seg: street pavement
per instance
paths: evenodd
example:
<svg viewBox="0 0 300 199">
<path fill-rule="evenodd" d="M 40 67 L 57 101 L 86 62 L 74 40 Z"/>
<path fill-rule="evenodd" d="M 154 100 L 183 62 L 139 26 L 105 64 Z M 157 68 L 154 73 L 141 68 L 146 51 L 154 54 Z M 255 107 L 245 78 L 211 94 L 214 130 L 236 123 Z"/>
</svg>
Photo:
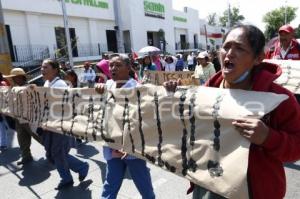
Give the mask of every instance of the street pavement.
<svg viewBox="0 0 300 199">
<path fill-rule="evenodd" d="M 81 183 L 79 183 L 77 174 L 72 173 L 75 183 L 73 187 L 60 191 L 54 190 L 60 179 L 54 167 L 45 160 L 43 147 L 34 140 L 31 147 L 35 161 L 23 166 L 17 166 L 16 162 L 19 157 L 19 149 L 15 133 L 9 133 L 9 147 L 5 152 L 0 154 L 0 199 L 33 199 L 37 198 L 48 199 L 99 199 L 102 191 L 103 181 L 105 174 L 105 161 L 102 155 L 102 147 L 96 143 L 89 143 L 81 145 L 78 149 L 72 149 L 71 154 L 75 155 L 81 159 L 89 163 L 90 167 L 89 173 L 85 181 Z M 186 195 L 186 191 L 189 186 L 189 182 L 183 178 L 167 172 L 155 166 L 148 165 L 151 171 L 152 181 L 157 199 L 191 199 L 191 195 Z M 288 181 L 286 199 L 300 199 L 300 161 L 296 163 L 286 165 L 286 170 Z M 124 181 L 118 195 L 118 199 L 137 199 L 141 198 L 134 184 L 127 173 Z"/>
</svg>

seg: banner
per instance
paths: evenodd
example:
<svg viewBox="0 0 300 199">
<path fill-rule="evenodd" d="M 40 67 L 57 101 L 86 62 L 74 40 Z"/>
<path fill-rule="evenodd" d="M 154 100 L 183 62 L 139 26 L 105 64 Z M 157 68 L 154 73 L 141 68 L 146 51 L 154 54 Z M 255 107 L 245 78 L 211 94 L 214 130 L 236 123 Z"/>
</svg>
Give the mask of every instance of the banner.
<svg viewBox="0 0 300 199">
<path fill-rule="evenodd" d="M 4 87 L 0 87 L 0 108 L 1 112 L 33 125 L 55 132 L 84 138 L 116 149 L 120 149 L 128 153 L 143 159 L 168 171 L 174 173 L 227 198 L 248 198 L 247 177 L 248 156 L 250 143 L 237 132 L 232 124 L 232 120 L 249 117 L 254 118 L 260 118 L 271 111 L 287 98 L 287 96 L 270 93 L 202 87 L 195 87 L 191 88 L 181 87 L 173 94 L 168 93 L 163 86 L 143 86 L 133 89 L 122 89 L 108 90 L 102 95 L 96 94 L 94 89 L 55 89 L 39 87 L 32 88 L 16 87 L 11 90 Z"/>
<path fill-rule="evenodd" d="M 268 60 L 264 60 L 264 62 L 273 63 L 279 65 L 282 69 L 282 74 L 279 78 L 275 80 L 275 83 L 279 84 L 293 93 L 298 94 L 300 94 L 300 61 L 292 60 L 282 60 L 270 59 Z"/>
<path fill-rule="evenodd" d="M 163 85 L 164 82 L 172 80 L 176 80 L 181 79 L 183 85 L 198 85 L 200 84 L 200 80 L 198 79 L 192 78 L 192 75 L 195 73 L 192 71 L 178 71 L 174 72 L 156 71 L 145 71 L 144 73 L 144 77 L 143 81 L 147 83 L 150 83 L 156 85 Z"/>
<path fill-rule="evenodd" d="M 300 61 L 290 60 L 284 60 L 269 59 L 263 61 L 266 62 L 273 63 L 279 65 L 282 69 L 282 74 L 279 78 L 275 80 L 275 84 L 276 83 L 291 91 L 291 92 L 296 94 L 300 94 Z M 199 79 L 191 78 L 194 73 L 193 71 L 178 71 L 174 72 L 154 71 L 145 71 L 145 76 L 143 81 L 147 83 L 150 83 L 156 85 L 161 85 L 165 82 L 171 80 L 176 80 L 180 78 L 182 82 L 182 85 L 199 85 L 200 81 Z"/>
</svg>

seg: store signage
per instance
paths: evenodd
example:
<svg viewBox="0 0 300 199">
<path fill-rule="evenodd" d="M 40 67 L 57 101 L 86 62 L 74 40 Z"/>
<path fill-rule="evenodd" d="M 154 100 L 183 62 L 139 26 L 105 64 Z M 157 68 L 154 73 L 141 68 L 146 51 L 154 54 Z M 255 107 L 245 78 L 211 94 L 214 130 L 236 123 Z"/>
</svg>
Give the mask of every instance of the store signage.
<svg viewBox="0 0 300 199">
<path fill-rule="evenodd" d="M 175 21 L 182 22 L 186 23 L 187 21 L 187 19 L 182 17 L 174 16 L 173 17 L 174 22 Z"/>
<path fill-rule="evenodd" d="M 108 9 L 109 4 L 106 2 L 98 0 L 65 0 L 66 3 L 70 3 L 75 4 L 87 6 L 100 8 L 107 9 Z"/>
<path fill-rule="evenodd" d="M 159 18 L 164 19 L 165 17 L 165 8 L 163 4 L 155 2 L 148 1 L 144 1 L 144 6 L 145 16 L 147 16 Z"/>
</svg>

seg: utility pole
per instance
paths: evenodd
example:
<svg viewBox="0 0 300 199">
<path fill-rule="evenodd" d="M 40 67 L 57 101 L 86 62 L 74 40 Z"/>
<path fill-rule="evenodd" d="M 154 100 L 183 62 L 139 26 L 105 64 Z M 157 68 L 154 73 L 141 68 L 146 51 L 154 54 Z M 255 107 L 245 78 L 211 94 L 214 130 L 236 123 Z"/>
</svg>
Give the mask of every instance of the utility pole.
<svg viewBox="0 0 300 199">
<path fill-rule="evenodd" d="M 3 74 L 9 74 L 10 71 L 12 67 L 11 59 L 9 51 L 7 36 L 4 21 L 3 12 L 2 7 L 1 0 L 0 1 L 0 72 Z"/>
<path fill-rule="evenodd" d="M 120 14 L 120 0 L 114 0 L 113 2 L 114 8 L 115 24 L 116 24 L 115 28 L 116 32 L 117 44 L 118 52 L 120 53 L 124 53 L 125 51 L 124 46 L 123 35 L 122 33 L 123 27 Z"/>
<path fill-rule="evenodd" d="M 230 3 L 228 3 L 228 28 L 232 27 L 231 26 L 231 12 Z"/>
<path fill-rule="evenodd" d="M 287 0 L 285 0 L 285 24 L 287 24 Z"/>
<path fill-rule="evenodd" d="M 206 48 L 204 49 L 208 50 L 208 37 L 207 39 L 208 35 L 207 37 L 207 31 L 206 24 L 204 24 L 205 38 Z"/>
<path fill-rule="evenodd" d="M 73 70 L 74 65 L 72 51 L 70 36 L 68 20 L 67 13 L 66 9 L 65 0 L 61 0 L 62 9 L 64 24 L 65 33 L 67 46 L 68 56 L 70 65 Z"/>
</svg>

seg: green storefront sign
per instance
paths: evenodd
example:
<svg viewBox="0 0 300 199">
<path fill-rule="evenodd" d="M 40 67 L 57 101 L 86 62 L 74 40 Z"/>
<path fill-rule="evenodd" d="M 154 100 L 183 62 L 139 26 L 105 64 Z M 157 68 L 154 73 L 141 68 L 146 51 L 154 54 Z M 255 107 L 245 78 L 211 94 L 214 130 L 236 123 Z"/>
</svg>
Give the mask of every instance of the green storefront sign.
<svg viewBox="0 0 300 199">
<path fill-rule="evenodd" d="M 109 4 L 106 2 L 98 0 L 65 0 L 66 3 L 70 3 L 75 4 L 87 6 L 100 8 L 107 9 L 108 9 Z"/>
<path fill-rule="evenodd" d="M 182 17 L 174 16 L 173 17 L 174 22 L 175 21 L 182 22 L 186 23 L 187 21 L 187 19 Z"/>
<path fill-rule="evenodd" d="M 165 8 L 163 4 L 149 1 L 144 1 L 144 6 L 145 16 L 147 16 L 159 18 L 164 19 L 165 17 Z"/>
</svg>

